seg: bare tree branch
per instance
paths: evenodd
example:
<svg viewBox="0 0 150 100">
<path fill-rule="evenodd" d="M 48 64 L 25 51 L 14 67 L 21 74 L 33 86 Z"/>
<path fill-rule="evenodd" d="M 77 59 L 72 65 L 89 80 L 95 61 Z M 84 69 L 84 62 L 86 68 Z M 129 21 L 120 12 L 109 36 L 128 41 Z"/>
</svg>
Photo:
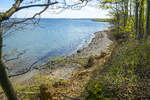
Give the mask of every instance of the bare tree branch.
<svg viewBox="0 0 150 100">
<path fill-rule="evenodd" d="M 3 56 L 4 63 L 6 63 L 10 61 L 19 59 L 22 55 L 26 53 L 26 51 L 24 51 L 18 54 L 17 55 L 16 57 L 8 59 L 6 57 L 8 56 L 6 55 Z"/>
<path fill-rule="evenodd" d="M 3 26 L 6 25 L 7 28 L 7 31 L 11 29 L 11 28 L 17 24 L 25 23 L 26 21 L 34 19 L 37 15 L 38 16 L 40 17 L 41 14 L 46 10 L 47 10 L 50 5 L 54 5 L 59 3 L 57 2 L 55 2 L 51 3 L 50 0 L 47 0 L 49 1 L 45 4 L 35 4 L 26 6 L 18 7 L 16 10 L 16 12 L 23 9 L 28 8 L 37 7 L 41 7 L 45 6 L 45 8 L 41 11 L 33 15 L 32 17 L 23 19 L 24 20 L 17 21 L 17 20 L 10 22 L 7 23 L 7 21 L 5 25 L 5 22 L 4 21 Z M 85 6 L 86 6 L 86 5 L 88 1 L 87 0 L 81 1 L 81 2 L 70 5 L 67 5 L 65 0 L 64 0 L 63 7 L 62 6 L 55 8 L 58 9 L 65 9 L 63 10 L 71 8 L 72 9 L 77 9 L 75 10 L 80 9 Z M 38 21 L 40 20 L 36 20 L 33 24 L 40 22 Z M 86 2 L 84 3 L 86 4 L 82 5 L 84 1 Z M 61 12 L 64 10 L 59 11 Z M 52 7 L 51 9 L 53 9 Z M 1 16 L 1 12 L 0 14 Z M 5 32 L 6 34 L 6 31 Z"/>
<path fill-rule="evenodd" d="M 8 17 L 11 17 L 16 11 L 19 7 L 23 0 L 16 0 L 16 1 L 10 9 L 4 13 L 2 13 L 0 14 L 2 18 L 2 20 L 6 20 L 10 18 Z"/>
<path fill-rule="evenodd" d="M 12 8 L 11 8 L 7 11 L 4 13 L 0 13 L 0 20 L 4 20 L 2 21 L 9 19 L 12 15 L 18 11 L 26 8 L 39 7 L 45 7 L 45 5 L 47 10 L 48 6 L 53 5 L 59 2 L 55 2 L 51 3 L 50 0 L 48 0 L 48 3 L 44 4 L 40 4 L 30 5 L 19 7 L 23 0 L 15 0 L 17 1 L 13 4 Z M 45 11 L 44 9 L 43 13 Z"/>
<path fill-rule="evenodd" d="M 32 17 L 29 18 L 26 18 L 27 19 L 21 20 L 21 21 L 14 21 L 10 23 L 11 22 L 7 23 L 5 25 L 7 25 L 7 31 L 10 30 L 13 26 L 17 24 L 20 24 L 25 22 L 29 20 L 31 20 L 34 19 L 36 16 L 40 16 L 42 13 L 48 9 L 49 6 L 52 5 L 56 4 L 57 2 L 54 3 L 50 3 L 50 0 L 47 1 L 47 4 L 31 5 L 30 6 L 24 6 L 20 8 L 20 10 L 25 8 L 29 8 L 33 6 L 33 7 L 36 7 L 39 6 L 40 7 L 40 6 L 45 6 L 45 8 L 39 12 L 35 14 Z M 34 24 L 39 22 L 39 20 L 36 20 L 36 22 Z M 4 25 L 4 24 L 3 24 Z M 6 32 L 5 33 L 6 33 Z"/>
<path fill-rule="evenodd" d="M 18 11 L 26 8 L 39 7 L 48 6 L 53 5 L 59 3 L 57 2 L 52 2 L 54 3 L 42 4 L 31 5 L 19 7 L 16 11 Z"/>
<path fill-rule="evenodd" d="M 40 61 L 38 60 L 36 61 L 29 66 L 28 69 L 27 69 L 24 71 L 20 73 L 14 74 L 8 76 L 9 78 L 22 75 L 28 73 L 30 71 L 31 71 L 35 64 L 36 64 Z"/>
</svg>

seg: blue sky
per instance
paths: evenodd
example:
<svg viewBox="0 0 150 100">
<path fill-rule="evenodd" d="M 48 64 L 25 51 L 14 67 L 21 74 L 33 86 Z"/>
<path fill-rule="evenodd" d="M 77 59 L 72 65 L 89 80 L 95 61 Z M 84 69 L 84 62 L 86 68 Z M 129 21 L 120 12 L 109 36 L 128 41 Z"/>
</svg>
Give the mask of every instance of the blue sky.
<svg viewBox="0 0 150 100">
<path fill-rule="evenodd" d="M 40 17 L 45 18 L 108 18 L 107 12 L 108 14 L 108 12 L 99 8 L 98 9 L 98 5 L 99 3 L 95 0 L 94 0 L 90 2 L 84 7 L 81 8 L 83 9 L 77 10 L 67 9 L 62 11 L 59 13 L 57 13 L 61 10 L 59 9 L 55 10 L 49 9 L 43 13 Z M 23 18 L 26 17 L 30 17 L 35 13 L 38 11 L 39 11 L 43 8 L 33 8 L 35 9 L 31 8 L 33 9 L 26 9 L 18 12 L 13 15 L 13 17 Z M 14 0 L 1 0 L 0 3 L 0 12 L 1 12 L 5 11 L 11 7 L 14 2 Z M 71 2 L 71 0 L 68 1 Z M 28 1 L 30 0 L 26 0 Z M 56 6 L 58 6 L 57 4 Z"/>
<path fill-rule="evenodd" d="M 7 7 L 12 6 L 10 5 L 14 2 L 11 0 L 1 0 L 0 3 L 0 7 L 4 8 Z"/>
</svg>

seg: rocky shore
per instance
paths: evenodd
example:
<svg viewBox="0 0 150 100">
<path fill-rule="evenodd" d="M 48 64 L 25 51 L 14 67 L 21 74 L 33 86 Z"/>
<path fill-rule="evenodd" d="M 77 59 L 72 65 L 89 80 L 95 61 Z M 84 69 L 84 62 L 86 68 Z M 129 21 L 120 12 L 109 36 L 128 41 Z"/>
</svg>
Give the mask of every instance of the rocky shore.
<svg viewBox="0 0 150 100">
<path fill-rule="evenodd" d="M 108 47 L 110 45 L 113 43 L 113 40 L 110 39 L 108 35 L 110 34 L 110 32 L 111 28 L 108 28 L 108 29 L 94 33 L 95 36 L 94 37 L 89 45 L 81 50 L 78 50 L 77 53 L 75 53 L 68 57 L 72 59 L 81 58 L 86 58 L 92 56 L 100 55 L 102 51 L 103 52 L 109 52 Z"/>
<path fill-rule="evenodd" d="M 38 73 L 38 74 L 43 75 L 43 74 L 50 75 L 52 78 L 65 79 L 69 78 L 73 70 L 83 67 L 83 66 L 85 61 L 85 64 L 88 58 L 92 56 L 98 56 L 103 52 L 109 52 L 111 51 L 107 48 L 113 43 L 113 40 L 109 38 L 111 33 L 111 28 L 108 28 L 108 29 L 94 33 L 94 37 L 87 47 L 86 47 L 81 50 L 77 50 L 77 52 L 76 52 L 71 55 L 64 57 L 66 58 L 62 58 L 58 59 L 52 61 L 54 62 L 49 62 L 45 64 L 43 64 L 41 68 L 37 70 L 38 69 L 35 69 L 23 75 L 14 77 L 13 76 L 12 81 L 16 83 L 17 82 L 22 82 L 29 79 L 34 76 L 34 75 Z M 61 61 L 58 60 L 62 59 L 61 60 Z M 82 63 L 83 63 L 83 64 L 79 64 Z"/>
<path fill-rule="evenodd" d="M 95 36 L 94 37 L 87 47 L 83 48 L 82 50 L 78 50 L 78 51 L 70 55 L 63 58 L 61 57 L 55 58 L 47 63 L 42 65 L 37 69 L 32 70 L 25 74 L 11 78 L 11 81 L 15 84 L 26 84 L 27 86 L 35 83 L 37 84 L 37 79 L 34 77 L 38 75 L 38 78 L 42 79 L 44 81 L 40 81 L 38 84 L 39 85 L 44 83 L 45 85 L 45 81 L 54 80 L 66 80 L 68 81 L 67 84 L 71 84 L 70 85 L 66 87 L 61 87 L 63 88 L 65 92 L 68 89 L 69 93 L 66 93 L 70 96 L 76 97 L 77 96 L 81 93 L 78 92 L 81 91 L 81 86 L 85 84 L 89 79 L 90 78 L 90 74 L 93 73 L 94 69 L 95 69 L 94 67 L 86 69 L 88 68 L 84 67 L 87 66 L 88 62 L 91 57 L 100 57 L 102 53 L 106 53 L 108 54 L 112 52 L 111 47 L 110 47 L 113 43 L 111 28 L 108 29 L 94 33 Z M 95 63 L 100 65 L 103 64 L 103 63 L 105 59 L 101 59 L 101 58 Z M 86 77 L 82 79 L 81 77 Z M 76 89 L 73 88 L 75 87 Z M 37 87 L 39 87 L 38 85 Z M 71 85 L 72 87 L 70 87 Z M 68 88 L 69 86 L 70 88 Z M 73 85 L 75 86 L 72 86 Z M 76 95 L 73 95 L 74 94 Z"/>
</svg>

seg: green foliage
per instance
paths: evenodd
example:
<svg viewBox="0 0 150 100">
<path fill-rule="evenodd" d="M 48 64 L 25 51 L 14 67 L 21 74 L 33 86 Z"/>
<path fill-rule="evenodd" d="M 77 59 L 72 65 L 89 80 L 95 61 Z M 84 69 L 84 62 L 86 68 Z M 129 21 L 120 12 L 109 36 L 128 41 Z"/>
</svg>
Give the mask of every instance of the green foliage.
<svg viewBox="0 0 150 100">
<path fill-rule="evenodd" d="M 125 33 L 130 34 L 135 33 L 136 35 L 136 39 L 140 39 L 147 38 L 148 34 L 147 31 L 149 27 L 149 23 L 150 21 L 148 21 L 149 17 L 150 14 L 147 14 L 149 9 L 148 9 L 149 7 L 146 0 L 101 0 L 100 7 L 104 9 L 109 10 L 109 14 L 114 20 L 114 22 L 113 23 L 117 30 L 117 34 L 116 32 L 115 37 L 120 38 L 120 35 Z M 147 5 L 145 7 L 146 3 Z M 134 11 L 132 10 L 135 9 Z"/>
<path fill-rule="evenodd" d="M 116 40 L 120 39 L 124 39 L 125 41 L 125 37 L 127 39 L 135 39 L 136 35 L 135 37 L 134 28 L 134 21 L 132 17 L 128 19 L 126 25 L 127 26 L 123 26 L 123 19 L 121 19 L 118 21 L 119 25 L 118 30 L 116 27 L 116 32 L 114 32 L 114 36 L 116 39 Z"/>
<path fill-rule="evenodd" d="M 86 100 L 111 100 L 109 98 L 105 98 L 104 95 L 104 91 L 101 85 L 98 81 L 93 82 L 95 83 L 91 82 L 89 83 L 88 86 L 87 92 L 88 94 L 86 98 Z"/>
<path fill-rule="evenodd" d="M 131 18 L 133 17 L 129 18 L 128 19 L 125 27 L 121 25 L 120 26 L 120 32 L 128 33 L 132 33 L 134 30 L 134 20 Z M 119 21 L 122 21 L 122 25 L 123 23 L 123 19 Z"/>
</svg>

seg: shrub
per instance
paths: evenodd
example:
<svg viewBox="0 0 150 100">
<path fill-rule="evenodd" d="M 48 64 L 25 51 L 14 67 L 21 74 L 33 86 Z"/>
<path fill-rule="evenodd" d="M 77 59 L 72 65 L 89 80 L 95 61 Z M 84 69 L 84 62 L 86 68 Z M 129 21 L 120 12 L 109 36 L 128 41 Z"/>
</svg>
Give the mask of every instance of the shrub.
<svg viewBox="0 0 150 100">
<path fill-rule="evenodd" d="M 98 81 L 93 81 L 95 82 L 90 82 L 88 85 L 87 90 L 88 96 L 87 94 L 86 100 L 107 100 L 105 99 L 109 100 L 109 99 L 104 97 L 104 91 L 102 87 L 100 82 Z"/>
<path fill-rule="evenodd" d="M 114 36 L 116 40 L 121 39 L 127 40 L 128 39 L 131 37 L 131 38 L 135 38 L 134 33 L 134 23 L 133 18 L 130 18 L 130 20 L 129 18 L 127 22 L 125 27 L 123 24 L 123 20 L 122 18 L 119 22 L 119 26 L 116 25 L 117 29 L 116 27 L 116 32 L 114 32 Z M 131 35 L 130 36 L 130 34 L 131 34 Z"/>
</svg>

